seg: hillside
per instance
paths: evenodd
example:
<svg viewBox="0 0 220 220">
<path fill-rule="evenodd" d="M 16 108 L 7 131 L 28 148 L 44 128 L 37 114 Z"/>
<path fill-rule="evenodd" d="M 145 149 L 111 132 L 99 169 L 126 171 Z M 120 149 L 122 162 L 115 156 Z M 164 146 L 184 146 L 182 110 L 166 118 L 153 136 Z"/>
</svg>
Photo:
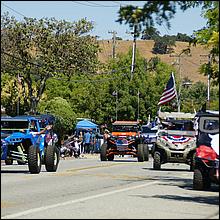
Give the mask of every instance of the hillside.
<svg viewBox="0 0 220 220">
<path fill-rule="evenodd" d="M 191 56 L 182 55 L 180 60 L 181 66 L 180 65 L 181 74 L 182 78 L 187 77 L 193 82 L 201 81 L 207 83 L 207 77 L 199 73 L 198 70 L 199 67 L 204 60 L 208 58 L 199 56 L 201 55 L 208 54 L 208 50 L 200 45 L 195 46 L 197 47 L 191 46 Z M 177 62 L 178 57 L 171 57 L 170 54 L 165 54 L 161 55 L 152 53 L 152 49 L 155 41 L 149 40 L 137 40 L 136 47 L 140 54 L 148 60 L 153 57 L 157 56 L 164 62 L 170 64 Z M 102 62 L 106 62 L 112 55 L 112 40 L 100 40 L 100 46 L 102 50 L 99 54 L 99 60 Z M 132 47 L 133 40 L 128 40 L 124 41 L 119 39 L 116 43 L 116 47 L 115 51 L 117 57 L 117 54 L 124 54 L 128 52 L 129 48 L 133 48 Z M 176 42 L 176 47 L 173 47 L 174 51 L 171 55 L 179 54 L 182 50 L 188 48 L 188 42 Z M 178 70 L 179 66 L 175 64 L 175 68 Z"/>
</svg>

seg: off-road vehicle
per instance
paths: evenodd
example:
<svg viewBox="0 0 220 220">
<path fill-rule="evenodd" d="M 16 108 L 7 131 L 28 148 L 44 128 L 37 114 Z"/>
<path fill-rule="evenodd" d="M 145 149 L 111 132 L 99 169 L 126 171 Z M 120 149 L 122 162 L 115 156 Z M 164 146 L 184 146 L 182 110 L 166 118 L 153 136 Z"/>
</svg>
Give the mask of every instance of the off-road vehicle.
<svg viewBox="0 0 220 220">
<path fill-rule="evenodd" d="M 195 162 L 195 167 L 193 177 L 193 189 L 200 190 L 205 190 L 211 188 L 211 183 L 219 184 L 219 111 L 211 111 L 205 110 L 207 111 L 202 111 L 197 113 L 195 118 L 196 128 L 197 133 L 196 138 L 197 139 L 196 144 L 197 144 Z"/>
<path fill-rule="evenodd" d="M 143 144 L 143 138 L 141 138 L 139 130 L 139 123 L 136 121 L 115 121 L 112 125 L 112 131 L 110 136 L 105 143 L 102 144 L 100 152 L 100 157 L 101 161 L 105 161 L 107 160 L 111 161 L 114 160 L 114 155 L 132 155 L 138 159 L 138 162 L 148 161 L 149 159 L 149 152 L 147 144 Z"/>
<path fill-rule="evenodd" d="M 144 144 L 147 144 L 149 149 L 149 154 L 150 152 L 153 156 L 154 148 L 155 150 L 155 145 L 157 137 L 156 138 L 157 130 L 158 132 L 157 126 L 156 126 L 152 128 L 151 128 L 147 125 L 142 125 L 141 130 L 141 136 L 142 136 L 144 140 Z"/>
<path fill-rule="evenodd" d="M 161 165 L 167 163 L 184 163 L 190 165 L 190 170 L 193 171 L 195 163 L 196 142 L 195 133 L 193 121 L 195 114 L 180 112 L 159 112 L 158 115 L 160 122 L 158 128 L 157 138 L 153 155 L 153 168 L 159 170 L 157 169 L 161 169 Z"/>
<path fill-rule="evenodd" d="M 38 134 L 40 130 L 39 120 L 37 118 L 30 116 L 18 116 L 14 117 L 1 117 L 1 160 L 5 160 L 6 165 L 11 165 L 15 159 L 19 164 L 24 164 L 28 163 L 30 173 L 39 173 L 41 170 L 41 165 L 45 163 L 46 170 L 50 172 L 56 171 L 58 166 L 59 160 L 59 150 L 55 145 L 56 140 L 57 142 L 56 136 L 51 136 L 51 131 L 49 130 L 42 134 Z"/>
</svg>

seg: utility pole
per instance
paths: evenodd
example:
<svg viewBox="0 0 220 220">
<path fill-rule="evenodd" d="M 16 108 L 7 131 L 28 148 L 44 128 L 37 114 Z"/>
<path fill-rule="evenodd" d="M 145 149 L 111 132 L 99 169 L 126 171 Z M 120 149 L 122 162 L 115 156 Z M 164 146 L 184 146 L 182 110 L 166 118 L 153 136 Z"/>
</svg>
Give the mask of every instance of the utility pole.
<svg viewBox="0 0 220 220">
<path fill-rule="evenodd" d="M 115 51 L 116 47 L 116 36 L 117 32 L 115 31 L 109 31 L 107 32 L 113 34 L 112 40 L 113 38 L 112 52 L 112 57 L 113 59 L 116 58 L 116 49 Z"/>
<path fill-rule="evenodd" d="M 117 120 L 117 114 L 118 108 L 117 110 L 118 100 L 118 91 L 116 91 L 116 122 Z"/>
<path fill-rule="evenodd" d="M 20 105 L 20 87 L 21 79 L 19 74 L 18 72 L 17 78 L 17 82 L 18 94 L 17 107 L 17 115 L 19 115 Z"/>
<path fill-rule="evenodd" d="M 133 36 L 133 42 L 132 53 L 132 57 L 131 72 L 131 76 L 130 80 L 134 79 L 133 78 L 135 65 L 136 49 L 136 45 L 137 31 L 137 24 L 134 24 L 134 32 L 132 32 Z"/>
<path fill-rule="evenodd" d="M 138 88 L 138 94 L 137 92 L 138 98 L 138 113 L 137 120 L 139 123 L 139 101 L 140 101 L 139 97 L 140 93 Z"/>
<path fill-rule="evenodd" d="M 178 99 L 178 112 L 180 112 L 181 102 L 181 92 L 182 82 L 181 67 L 181 55 L 185 53 L 186 54 L 189 53 L 189 49 L 185 49 L 187 50 L 184 50 L 178 54 L 172 55 L 169 56 L 172 57 L 177 57 L 178 59 L 178 64 L 177 62 L 178 67 L 179 79 L 180 83 L 179 84 Z M 188 54 L 188 56 L 191 56 L 191 53 L 190 55 Z"/>
<path fill-rule="evenodd" d="M 210 108 L 210 78 L 211 64 L 211 54 L 207 54 L 209 55 L 199 55 L 202 57 L 203 56 L 208 57 L 208 68 L 207 83 L 207 100 L 209 110 Z"/>
</svg>

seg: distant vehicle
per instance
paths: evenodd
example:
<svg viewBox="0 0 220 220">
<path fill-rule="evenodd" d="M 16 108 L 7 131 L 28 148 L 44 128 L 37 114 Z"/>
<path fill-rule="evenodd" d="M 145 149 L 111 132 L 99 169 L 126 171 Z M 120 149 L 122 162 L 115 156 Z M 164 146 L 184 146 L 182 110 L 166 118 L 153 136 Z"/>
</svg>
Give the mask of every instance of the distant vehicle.
<svg viewBox="0 0 220 220">
<path fill-rule="evenodd" d="M 219 111 L 206 111 L 202 112 L 197 112 L 196 117 L 197 137 L 196 135 L 197 140 L 196 142 L 197 144 L 195 162 L 195 167 L 193 177 L 193 189 L 198 190 L 204 190 L 209 189 L 212 183 L 219 184 Z"/>
<path fill-rule="evenodd" d="M 161 169 L 161 165 L 167 163 L 184 163 L 190 165 L 190 170 L 193 171 L 195 163 L 196 141 L 195 135 L 195 131 L 193 127 L 193 121 L 195 114 L 180 112 L 159 112 L 158 118 L 159 116 L 160 121 L 157 134 L 157 138 L 153 155 L 153 168 L 159 170 L 157 169 Z"/>
<path fill-rule="evenodd" d="M 144 141 L 143 143 L 148 145 L 149 151 L 149 153 L 153 153 L 155 147 L 156 139 L 157 136 L 156 136 L 158 129 L 158 127 L 156 126 L 152 128 L 148 128 L 150 127 L 147 125 L 142 125 L 141 130 L 141 134 L 143 137 Z"/>
<path fill-rule="evenodd" d="M 143 143 L 143 138 L 140 136 L 139 131 L 139 123 L 136 121 L 115 121 L 112 125 L 112 131 L 110 136 L 107 140 L 107 142 L 101 145 L 100 156 L 101 161 L 105 161 L 107 160 L 111 161 L 114 160 L 114 155 L 132 155 L 138 159 L 138 162 L 148 161 L 149 159 L 149 152 L 148 147 L 147 145 Z"/>
<path fill-rule="evenodd" d="M 9 165 L 13 164 L 13 160 L 16 160 L 18 164 L 24 164 L 28 163 L 30 173 L 39 173 L 41 170 L 41 166 L 44 162 L 47 171 L 52 172 L 56 171 L 58 166 L 59 160 L 59 151 L 55 145 L 57 141 L 56 136 L 51 136 L 51 131 L 49 130 L 44 134 L 38 134 L 40 131 L 40 127 L 39 120 L 34 117 L 25 115 L 27 116 L 5 117 L 1 117 L 1 160 L 5 160 L 6 165 Z"/>
</svg>

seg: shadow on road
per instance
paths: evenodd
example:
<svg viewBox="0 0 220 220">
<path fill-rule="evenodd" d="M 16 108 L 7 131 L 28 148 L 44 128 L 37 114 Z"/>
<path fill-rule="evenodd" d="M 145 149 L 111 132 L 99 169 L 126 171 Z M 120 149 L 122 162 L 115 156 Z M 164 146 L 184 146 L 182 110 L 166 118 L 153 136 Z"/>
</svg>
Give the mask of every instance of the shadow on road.
<svg viewBox="0 0 220 220">
<path fill-rule="evenodd" d="M 170 168 L 161 168 L 160 170 L 156 170 L 152 168 L 141 168 L 144 169 L 150 170 L 158 172 L 158 171 L 162 172 L 160 171 L 173 171 L 177 172 L 175 171 L 182 172 L 187 172 L 185 171 L 189 172 L 193 172 L 188 169 L 184 169 Z"/>
<path fill-rule="evenodd" d="M 195 196 L 187 195 L 183 196 L 177 195 L 156 195 L 151 198 L 156 198 L 167 199 L 180 201 L 187 202 L 193 202 L 212 205 L 219 205 L 219 196 L 206 196 L 208 195 L 202 196 Z"/>
<path fill-rule="evenodd" d="M 148 198 L 158 198 L 168 200 L 175 200 L 179 202 L 181 201 L 184 202 L 192 202 L 205 204 L 212 205 L 219 205 L 219 196 L 211 196 L 207 195 L 201 196 L 183 195 L 185 196 L 177 195 L 156 195 L 152 196 L 144 195 L 135 195 L 138 197 L 150 199 Z"/>
<path fill-rule="evenodd" d="M 115 159 L 112 161 L 107 161 L 110 162 L 129 162 L 136 163 L 139 161 L 135 161 L 130 159 Z"/>
<path fill-rule="evenodd" d="M 19 174 L 23 173 L 21 174 L 31 173 L 27 170 L 1 170 L 1 173 L 8 173 Z"/>
</svg>

